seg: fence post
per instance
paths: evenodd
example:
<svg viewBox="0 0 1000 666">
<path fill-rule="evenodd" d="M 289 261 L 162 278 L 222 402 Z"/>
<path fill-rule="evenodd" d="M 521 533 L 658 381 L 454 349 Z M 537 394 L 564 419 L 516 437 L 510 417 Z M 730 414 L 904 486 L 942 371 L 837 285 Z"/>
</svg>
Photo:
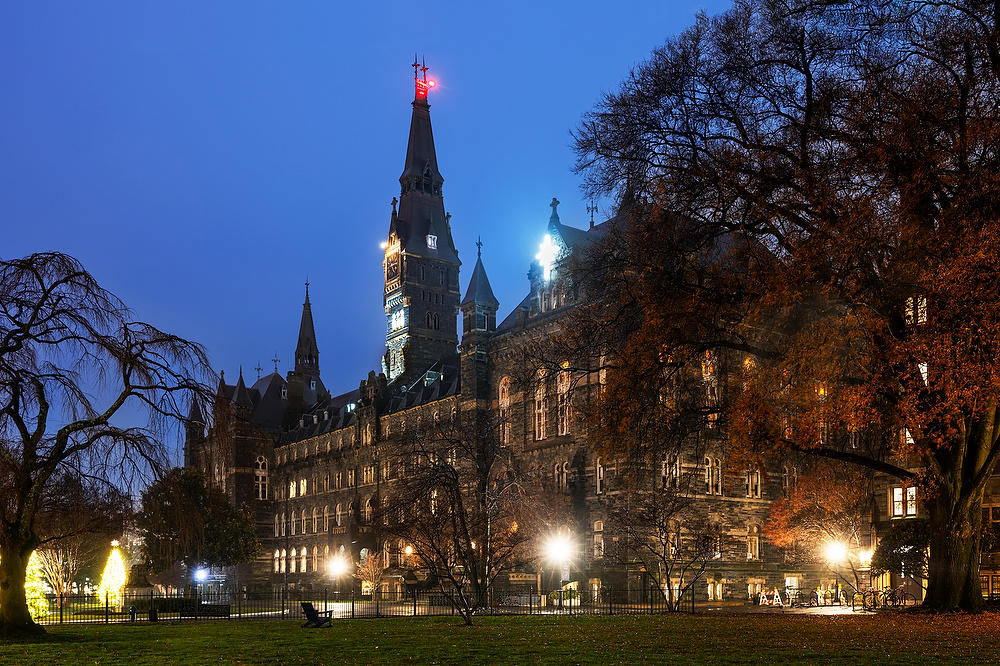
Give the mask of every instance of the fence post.
<svg viewBox="0 0 1000 666">
<path fill-rule="evenodd" d="M 109 592 L 110 591 L 106 590 L 105 595 L 105 623 L 109 625 Z"/>
<path fill-rule="evenodd" d="M 63 622 L 63 594 L 60 594 L 59 599 L 59 623 L 62 624 Z"/>
<path fill-rule="evenodd" d="M 324 585 L 324 596 L 323 598 L 324 604 L 323 606 L 324 612 L 328 610 L 328 587 Z"/>
<path fill-rule="evenodd" d="M 355 617 L 355 591 L 354 586 L 352 583 L 351 606 L 351 618 L 354 619 Z"/>
<path fill-rule="evenodd" d="M 413 616 L 416 617 L 417 613 L 417 596 L 416 587 L 414 587 L 412 591 L 413 597 Z"/>
</svg>

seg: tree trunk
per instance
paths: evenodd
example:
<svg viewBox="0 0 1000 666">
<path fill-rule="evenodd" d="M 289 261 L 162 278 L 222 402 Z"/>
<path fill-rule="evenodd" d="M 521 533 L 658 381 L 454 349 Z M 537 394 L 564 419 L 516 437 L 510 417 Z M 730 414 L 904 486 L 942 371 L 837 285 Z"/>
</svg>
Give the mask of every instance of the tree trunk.
<svg viewBox="0 0 1000 666">
<path fill-rule="evenodd" d="M 27 566 L 32 550 L 29 543 L 15 543 L 0 547 L 0 635 L 8 637 L 26 636 L 44 634 L 44 629 L 32 620 L 27 604 L 24 590 Z"/>
<path fill-rule="evenodd" d="M 928 564 L 928 585 L 923 607 L 939 611 L 951 611 L 959 609 L 974 612 L 980 611 L 984 605 L 979 575 L 980 565 L 981 513 L 982 497 L 980 493 L 976 498 L 958 502 L 951 501 L 946 496 L 930 501 L 930 554 Z"/>
</svg>

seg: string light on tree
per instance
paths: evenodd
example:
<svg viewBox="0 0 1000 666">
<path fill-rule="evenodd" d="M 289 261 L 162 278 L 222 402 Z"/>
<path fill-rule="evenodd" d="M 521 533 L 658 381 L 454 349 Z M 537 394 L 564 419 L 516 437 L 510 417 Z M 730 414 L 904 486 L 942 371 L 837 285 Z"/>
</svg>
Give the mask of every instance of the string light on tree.
<svg viewBox="0 0 1000 666">
<path fill-rule="evenodd" d="M 44 587 L 44 577 L 40 558 L 37 551 L 32 551 L 27 567 L 24 587 L 25 591 L 25 597 L 31 617 L 36 620 L 46 616 L 49 610 L 48 603 Z"/>
<path fill-rule="evenodd" d="M 124 563 L 119 547 L 119 542 L 115 540 L 111 542 L 112 549 L 107 561 L 98 590 L 98 594 L 101 599 L 107 598 L 109 606 L 116 607 L 120 606 L 120 599 L 121 591 L 126 581 L 126 575 Z"/>
</svg>

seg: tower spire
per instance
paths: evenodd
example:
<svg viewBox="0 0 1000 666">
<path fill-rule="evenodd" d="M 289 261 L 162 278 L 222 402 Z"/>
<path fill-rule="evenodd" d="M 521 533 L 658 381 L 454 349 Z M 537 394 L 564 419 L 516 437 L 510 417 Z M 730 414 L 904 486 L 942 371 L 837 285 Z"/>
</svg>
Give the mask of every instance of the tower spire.
<svg viewBox="0 0 1000 666">
<path fill-rule="evenodd" d="M 295 353 L 295 372 L 304 373 L 319 376 L 319 354 L 316 339 L 309 295 L 309 283 L 308 278 L 305 283 L 306 290 Z"/>
</svg>

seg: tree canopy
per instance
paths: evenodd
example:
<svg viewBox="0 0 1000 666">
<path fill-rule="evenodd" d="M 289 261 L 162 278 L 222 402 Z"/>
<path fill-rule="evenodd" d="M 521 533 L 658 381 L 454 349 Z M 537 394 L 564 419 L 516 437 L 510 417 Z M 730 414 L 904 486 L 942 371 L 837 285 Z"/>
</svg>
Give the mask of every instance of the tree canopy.
<svg viewBox="0 0 1000 666">
<path fill-rule="evenodd" d="M 198 471 L 191 468 L 174 468 L 149 487 L 142 495 L 141 506 L 136 523 L 143 536 L 145 556 L 153 571 L 162 572 L 179 563 L 184 564 L 189 574 L 198 566 L 230 566 L 252 560 L 259 550 L 253 513 L 246 506 L 234 507 L 224 493 L 206 483 Z"/>
<path fill-rule="evenodd" d="M 733 455 L 753 462 L 796 450 L 862 466 L 920 487 L 932 529 L 927 606 L 976 609 L 982 604 L 978 573 L 981 500 L 999 451 L 1000 285 L 994 276 L 1000 250 L 1000 12 L 996 1 L 740 0 L 716 17 L 699 16 L 693 26 L 658 49 L 585 117 L 574 136 L 579 168 L 591 193 L 616 197 L 621 215 L 575 273 L 591 297 L 564 343 L 608 370 L 607 389 L 593 411 L 593 425 L 616 451 L 641 457 L 701 433 L 725 443 Z"/>
</svg>

